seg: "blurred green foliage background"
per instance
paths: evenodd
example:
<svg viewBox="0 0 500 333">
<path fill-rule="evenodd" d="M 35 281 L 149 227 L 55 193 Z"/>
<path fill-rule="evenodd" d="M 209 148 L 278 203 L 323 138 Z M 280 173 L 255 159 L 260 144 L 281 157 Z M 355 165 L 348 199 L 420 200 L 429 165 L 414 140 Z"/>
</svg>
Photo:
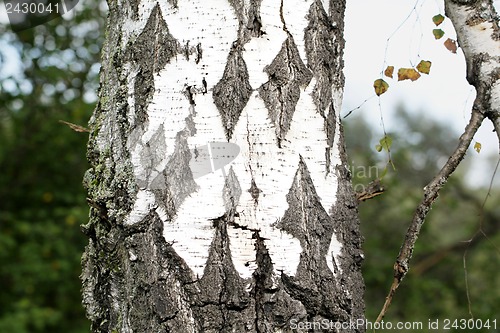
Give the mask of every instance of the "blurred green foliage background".
<svg viewBox="0 0 500 333">
<path fill-rule="evenodd" d="M 448 181 L 428 216 L 416 245 L 408 274 L 401 284 L 385 317 L 386 321 L 422 322 L 427 326 L 428 320 L 443 319 L 477 318 L 496 320 L 498 330 L 476 330 L 483 332 L 500 332 L 500 277 L 498 273 L 500 261 L 500 200 L 498 189 L 494 187 L 488 195 L 488 176 L 475 173 L 470 169 L 472 160 L 477 153 L 471 148 L 467 157 Z M 386 190 L 383 194 L 360 204 L 361 229 L 365 239 L 364 248 L 366 257 L 363 268 L 366 290 L 367 319 L 374 322 L 381 309 L 392 281 L 394 263 L 416 207 L 421 202 L 424 187 L 440 169 L 456 146 L 459 133 L 454 133 L 447 124 L 437 122 L 428 118 L 424 112 L 408 112 L 402 105 L 395 113 L 398 130 L 389 134 L 393 139 L 391 155 L 396 171 L 389 164 L 387 173 L 382 176 L 389 158 L 386 152 L 376 153 L 374 148 L 383 135 L 359 117 L 345 121 L 346 142 L 355 189 L 360 190 L 372 180 L 383 176 L 382 183 Z M 492 156 L 490 172 L 494 171 L 499 156 Z M 452 329 L 435 332 L 460 332 L 464 330 Z M 472 187 L 475 178 L 477 182 Z"/>
<path fill-rule="evenodd" d="M 107 10 L 96 1 L 86 0 L 70 19 L 58 18 L 40 26 L 15 33 L 6 25 L 0 26 L 0 277 L 0 332 L 12 333 L 57 332 L 73 333 L 88 332 L 90 326 L 85 317 L 80 294 L 80 258 L 87 241 L 79 227 L 88 220 L 88 208 L 82 182 L 83 175 L 88 166 L 86 160 L 87 133 L 77 133 L 58 121 L 62 120 L 86 126 L 95 104 L 98 81 L 99 59 Z"/>
<path fill-rule="evenodd" d="M 89 332 L 89 323 L 85 318 L 80 295 L 80 258 L 87 240 L 78 227 L 87 222 L 88 210 L 81 181 L 88 166 L 85 157 L 87 134 L 73 131 L 59 120 L 86 126 L 95 104 L 98 82 L 99 55 L 104 35 L 106 9 L 104 3 L 94 0 L 85 0 L 69 20 L 60 18 L 34 28 L 14 33 L 6 25 L 0 27 L 0 87 L 0 332 L 18 333 L 59 332 L 72 333 Z M 424 321 L 439 318 L 470 318 L 469 307 L 476 318 L 500 320 L 500 279 L 498 272 L 500 257 L 500 211 L 498 191 L 492 192 L 484 208 L 482 206 L 487 190 L 484 186 L 472 188 L 464 179 L 469 166 L 466 161 L 447 185 L 430 215 L 417 244 L 410 272 L 403 282 L 386 317 L 388 321 Z M 383 303 L 392 279 L 392 267 L 413 212 L 421 197 L 423 187 L 437 171 L 454 147 L 458 134 L 451 132 L 447 126 L 401 108 L 397 113 L 400 129 L 390 134 L 394 139 L 391 156 L 398 171 L 389 170 L 383 179 L 385 193 L 360 205 L 365 255 L 364 271 L 368 320 L 374 321 Z M 381 176 L 388 156 L 375 151 L 375 145 L 382 135 L 360 118 L 352 116 L 344 121 L 350 163 L 356 189 L 361 189 L 371 181 Z M 480 226 L 487 237 L 477 232 Z"/>
</svg>

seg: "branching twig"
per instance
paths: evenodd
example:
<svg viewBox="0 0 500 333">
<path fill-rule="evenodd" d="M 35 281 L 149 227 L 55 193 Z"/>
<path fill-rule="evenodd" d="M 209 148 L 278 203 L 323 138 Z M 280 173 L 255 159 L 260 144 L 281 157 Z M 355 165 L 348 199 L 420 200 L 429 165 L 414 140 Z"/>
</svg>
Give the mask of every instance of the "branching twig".
<svg viewBox="0 0 500 333">
<path fill-rule="evenodd" d="M 393 296 L 409 269 L 409 262 L 411 258 L 415 243 L 418 237 L 420 230 L 433 203 L 437 198 L 439 192 L 449 177 L 454 171 L 463 159 L 470 144 L 474 136 L 485 117 L 483 113 L 474 106 L 470 120 L 459 140 L 458 146 L 440 171 L 424 189 L 424 195 L 423 199 L 416 209 L 411 223 L 406 234 L 405 239 L 394 266 L 394 278 L 382 310 L 378 316 L 376 322 L 380 322 L 383 318 L 387 310 L 391 303 Z"/>
</svg>

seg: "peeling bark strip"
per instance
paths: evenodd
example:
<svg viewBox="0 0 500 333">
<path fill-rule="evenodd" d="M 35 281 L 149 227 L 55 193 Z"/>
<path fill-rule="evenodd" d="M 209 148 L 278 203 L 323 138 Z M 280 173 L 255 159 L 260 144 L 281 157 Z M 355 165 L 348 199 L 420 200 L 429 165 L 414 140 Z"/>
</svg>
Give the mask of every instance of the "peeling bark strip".
<svg viewBox="0 0 500 333">
<path fill-rule="evenodd" d="M 199 0 L 158 2 L 144 1 L 110 3 L 108 35 L 103 51 L 100 100 L 90 124 L 92 129 L 88 154 L 91 167 L 85 178 L 91 205 L 91 219 L 83 228 L 90 239 L 82 260 L 83 299 L 94 332 L 302 332 L 294 324 L 317 325 L 322 322 L 348 325 L 344 332 L 363 332 L 363 327 L 353 327 L 348 324 L 363 318 L 363 286 L 360 270 L 362 256 L 355 198 L 351 187 L 338 115 L 343 87 L 342 66 L 344 1 L 310 0 L 247 0 L 209 1 Z"/>
</svg>

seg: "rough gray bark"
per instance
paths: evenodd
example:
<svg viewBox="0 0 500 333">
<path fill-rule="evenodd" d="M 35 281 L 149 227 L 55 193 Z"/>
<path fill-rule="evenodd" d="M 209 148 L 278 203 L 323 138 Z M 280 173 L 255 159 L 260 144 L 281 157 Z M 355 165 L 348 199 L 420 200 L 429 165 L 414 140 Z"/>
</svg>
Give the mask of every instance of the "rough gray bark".
<svg viewBox="0 0 500 333">
<path fill-rule="evenodd" d="M 82 228 L 90 240 L 82 260 L 83 301 L 94 332 L 309 332 L 332 331 L 332 325 L 345 324 L 343 332 L 363 332 L 363 325 L 351 325 L 364 319 L 363 284 L 360 268 L 362 257 L 356 199 L 352 190 L 337 109 L 340 104 L 332 92 L 343 89 L 342 61 L 344 1 L 301 1 L 306 8 L 308 24 L 303 33 L 306 57 L 301 57 L 292 33 L 288 30 L 282 2 L 279 9 L 283 31 L 287 36 L 274 60 L 265 67 L 268 82 L 253 88 L 243 54 L 250 40 L 266 36 L 266 22 L 261 21 L 261 1 L 230 0 L 231 12 L 238 22 L 236 38 L 231 44 L 220 82 L 207 82 L 204 77 L 186 78 L 203 84 L 178 88 L 188 114 L 175 138 L 174 148 L 162 144 L 172 124 L 162 123 L 146 143 L 141 142 L 151 123 L 151 104 L 161 87 L 155 86 L 155 80 L 166 66 L 180 59 L 194 65 L 211 64 L 205 56 L 210 47 L 205 40 L 196 45 L 183 42 L 170 31 L 168 16 L 158 4 L 144 10 L 148 1 L 110 2 L 107 35 L 102 54 L 100 98 L 92 119 L 88 155 L 91 166 L 84 179 L 91 208 L 90 221 Z M 225 212 L 212 220 L 209 232 L 213 233 L 202 275 L 196 275 L 188 260 L 178 253 L 175 242 L 166 242 L 165 228 L 179 216 L 181 206 L 200 189 L 189 164 L 200 152 L 189 148 L 188 140 L 200 132 L 198 122 L 204 109 L 198 101 L 208 94 L 217 108 L 226 140 L 233 143 L 242 112 L 247 112 L 249 100 L 259 95 L 268 111 L 268 117 L 274 126 L 275 141 L 279 153 L 286 142 L 295 115 L 297 102 L 314 77 L 315 85 L 311 95 L 316 112 L 322 117 L 325 145 L 322 151 L 325 177 L 334 174 L 337 182 L 336 199 L 332 207 L 324 207 L 310 170 L 313 160 L 300 156 L 292 180 L 284 183 L 288 208 L 272 225 L 275 230 L 292 236 L 303 249 L 294 275 L 276 271 L 269 245 L 280 240 L 267 238 L 262 229 L 241 224 L 240 216 L 245 214 L 238 205 L 243 195 L 250 192 L 256 206 L 267 200 L 262 181 L 251 169 L 251 183 L 242 182 L 243 176 L 230 168 L 221 190 Z M 253 271 L 250 277 L 243 277 L 235 265 L 231 246 L 236 240 L 229 235 L 236 231 L 247 236 L 254 246 Z M 332 258 L 333 270 L 326 264 L 331 237 L 336 237 L 342 246 L 340 256 Z M 146 190 L 155 197 L 154 207 L 136 211 L 139 193 Z M 191 6 L 194 12 L 197 1 L 168 1 L 168 10 L 175 14 L 181 6 Z M 270 142 L 259 142 L 248 130 L 248 146 L 274 144 Z M 148 16 L 144 27 L 134 29 L 142 14 Z M 170 147 L 172 152 L 164 166 L 156 170 Z M 331 159 L 333 150 L 339 151 L 339 160 Z M 163 100 L 163 110 L 168 111 L 170 101 Z M 138 174 L 135 162 L 140 164 L 142 173 Z M 189 207 L 202 212 L 206 207 Z M 270 175 L 265 181 L 274 181 Z"/>
</svg>

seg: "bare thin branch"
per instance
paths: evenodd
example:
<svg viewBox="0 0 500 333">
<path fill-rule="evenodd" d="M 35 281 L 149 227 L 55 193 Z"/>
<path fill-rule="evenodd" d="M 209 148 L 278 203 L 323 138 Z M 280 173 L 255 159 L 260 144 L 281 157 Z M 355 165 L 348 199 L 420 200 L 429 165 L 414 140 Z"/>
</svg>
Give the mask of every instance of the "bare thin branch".
<svg viewBox="0 0 500 333">
<path fill-rule="evenodd" d="M 469 122 L 459 140 L 458 146 L 440 171 L 424 189 L 424 195 L 414 214 L 413 219 L 406 234 L 405 239 L 394 266 L 394 278 L 382 310 L 378 316 L 376 322 L 380 322 L 383 318 L 387 310 L 391 303 L 393 296 L 409 269 L 409 262 L 412 256 L 413 250 L 421 228 L 432 205 L 437 198 L 439 192 L 446 182 L 449 177 L 455 170 L 463 159 L 470 144 L 474 136 L 485 117 L 485 116 L 478 108 L 474 107 Z"/>
</svg>

